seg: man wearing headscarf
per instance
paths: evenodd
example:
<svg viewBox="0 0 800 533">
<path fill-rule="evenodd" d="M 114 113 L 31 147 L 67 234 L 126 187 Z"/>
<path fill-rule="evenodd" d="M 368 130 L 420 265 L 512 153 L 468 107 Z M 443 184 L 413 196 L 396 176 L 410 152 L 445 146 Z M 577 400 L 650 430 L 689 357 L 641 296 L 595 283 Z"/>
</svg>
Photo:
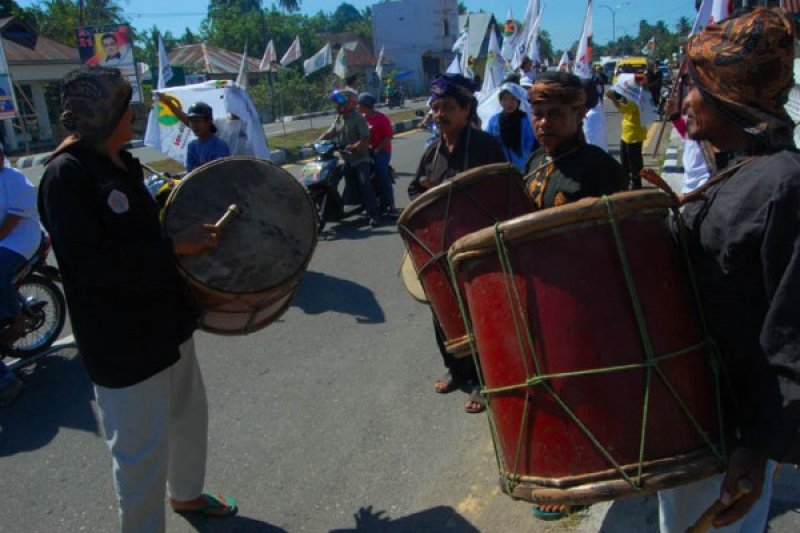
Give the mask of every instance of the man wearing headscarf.
<svg viewBox="0 0 800 533">
<path fill-rule="evenodd" d="M 599 196 L 625 190 L 628 185 L 628 178 L 620 164 L 603 150 L 586 142 L 582 129 L 582 121 L 586 113 L 586 93 L 580 79 L 571 73 L 548 72 L 540 75 L 528 93 L 533 109 L 533 121 L 534 131 L 541 146 L 531 157 L 527 163 L 525 172 L 528 191 L 537 207 L 541 209 L 565 204 L 588 196 Z"/>
<path fill-rule="evenodd" d="M 168 486 L 171 505 L 176 512 L 197 512 L 218 516 L 236 513 L 236 504 L 228 498 L 203 493 L 208 423 L 206 394 L 194 350 L 193 333 L 197 325 L 197 313 L 177 270 L 175 255 L 189 255 L 217 246 L 218 230 L 208 223 L 171 238 L 164 235 L 159 220 L 159 208 L 143 184 L 141 163 L 122 147 L 133 137 L 134 112 L 130 106 L 132 88 L 117 69 L 84 66 L 68 74 L 63 83 L 61 123 L 69 135 L 50 158 L 39 188 L 38 205 L 42 223 L 49 232 L 61 274 L 73 330 L 82 360 L 94 387 L 103 428 L 111 452 L 121 531 L 165 531 L 164 500 Z"/>
<path fill-rule="evenodd" d="M 459 173 L 472 168 L 494 163 L 506 162 L 506 158 L 499 143 L 489 134 L 473 126 L 477 116 L 474 92 L 478 89 L 472 81 L 459 74 L 445 74 L 435 79 L 431 84 L 430 103 L 434 119 L 441 136 L 427 147 L 421 159 L 414 178 L 408 188 L 408 198 L 414 199 L 426 190 L 452 178 Z M 444 335 L 434 317 L 434 325 L 438 347 L 449 372 L 435 383 L 435 392 L 444 393 L 451 392 L 463 384 L 471 388 L 470 398 L 464 406 L 467 412 L 475 413 L 486 409 L 480 396 L 477 372 L 472 357 L 457 358 L 447 352 L 444 342 Z"/>
<path fill-rule="evenodd" d="M 586 142 L 582 128 L 582 122 L 587 111 L 587 93 L 584 85 L 576 75 L 563 72 L 547 72 L 539 75 L 528 94 L 532 106 L 534 131 L 541 147 L 533 153 L 526 165 L 525 179 L 528 192 L 538 210 L 562 205 L 587 197 L 604 195 L 625 190 L 628 185 L 627 176 L 619 163 L 602 149 Z M 537 518 L 548 520 L 562 518 L 574 510 L 565 505 L 535 505 L 531 511 Z"/>
<path fill-rule="evenodd" d="M 692 140 L 707 141 L 733 158 L 702 186 L 684 197 L 685 207 L 681 217 L 710 335 L 716 340 L 732 401 L 724 402 L 730 443 L 725 472 L 694 484 L 659 493 L 662 531 L 682 531 L 719 497 L 726 506 L 713 520 L 713 526 L 728 531 L 765 531 L 775 461 L 800 462 L 800 158 L 792 139 L 793 124 L 784 108 L 793 80 L 795 24 L 782 10 L 760 8 L 748 14 L 713 24 L 690 39 L 687 45 L 688 72 L 692 84 L 682 103 L 688 134 Z M 735 501 L 738 486 L 753 489 Z"/>
</svg>

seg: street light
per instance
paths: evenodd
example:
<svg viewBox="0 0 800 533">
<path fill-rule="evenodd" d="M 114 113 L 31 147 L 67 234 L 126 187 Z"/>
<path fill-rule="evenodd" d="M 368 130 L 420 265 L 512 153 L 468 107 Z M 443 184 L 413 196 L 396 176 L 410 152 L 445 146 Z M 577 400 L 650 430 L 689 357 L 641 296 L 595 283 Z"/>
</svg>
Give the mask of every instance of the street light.
<svg viewBox="0 0 800 533">
<path fill-rule="evenodd" d="M 615 21 L 616 12 L 621 8 L 630 4 L 631 2 L 627 1 L 618 4 L 613 8 L 607 5 L 602 4 L 598 4 L 598 7 L 606 8 L 611 12 L 612 20 L 612 41 L 616 41 L 615 30 L 616 26 Z"/>
</svg>

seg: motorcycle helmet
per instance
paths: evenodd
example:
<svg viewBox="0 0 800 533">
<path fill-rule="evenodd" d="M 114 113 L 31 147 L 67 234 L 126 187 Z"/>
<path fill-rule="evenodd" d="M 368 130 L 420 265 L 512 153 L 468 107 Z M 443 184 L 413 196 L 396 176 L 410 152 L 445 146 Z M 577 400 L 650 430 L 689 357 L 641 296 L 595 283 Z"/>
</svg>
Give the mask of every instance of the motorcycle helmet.
<svg viewBox="0 0 800 533">
<path fill-rule="evenodd" d="M 348 105 L 354 106 L 357 102 L 358 96 L 354 91 L 347 89 L 334 89 L 331 94 L 331 99 L 335 104 L 340 105 Z"/>
<path fill-rule="evenodd" d="M 363 92 L 358 95 L 358 104 L 369 108 L 373 108 L 376 104 L 377 100 L 375 96 L 368 92 Z"/>
</svg>

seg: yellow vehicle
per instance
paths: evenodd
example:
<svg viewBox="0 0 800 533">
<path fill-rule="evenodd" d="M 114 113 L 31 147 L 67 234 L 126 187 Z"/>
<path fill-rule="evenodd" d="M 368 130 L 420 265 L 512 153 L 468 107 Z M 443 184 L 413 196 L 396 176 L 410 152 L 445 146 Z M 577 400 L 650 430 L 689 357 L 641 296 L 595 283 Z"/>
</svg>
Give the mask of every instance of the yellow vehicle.
<svg viewBox="0 0 800 533">
<path fill-rule="evenodd" d="M 639 56 L 632 56 L 621 59 L 617 64 L 614 73 L 614 77 L 611 83 L 615 83 L 617 75 L 621 73 L 627 73 L 642 74 L 647 71 L 648 62 L 647 58 Z"/>
</svg>

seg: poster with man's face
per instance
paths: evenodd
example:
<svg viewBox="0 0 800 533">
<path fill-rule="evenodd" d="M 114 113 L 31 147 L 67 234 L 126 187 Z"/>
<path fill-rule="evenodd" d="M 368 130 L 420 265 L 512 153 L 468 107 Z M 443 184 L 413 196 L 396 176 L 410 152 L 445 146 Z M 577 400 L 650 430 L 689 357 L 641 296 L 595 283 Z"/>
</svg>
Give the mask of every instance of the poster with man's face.
<svg viewBox="0 0 800 533">
<path fill-rule="evenodd" d="M 76 33 L 80 60 L 82 64 L 96 65 L 116 68 L 120 70 L 130 83 L 133 89 L 132 101 L 142 102 L 141 91 L 136 70 L 130 28 L 126 25 L 109 25 L 105 26 L 77 28 Z"/>
</svg>

